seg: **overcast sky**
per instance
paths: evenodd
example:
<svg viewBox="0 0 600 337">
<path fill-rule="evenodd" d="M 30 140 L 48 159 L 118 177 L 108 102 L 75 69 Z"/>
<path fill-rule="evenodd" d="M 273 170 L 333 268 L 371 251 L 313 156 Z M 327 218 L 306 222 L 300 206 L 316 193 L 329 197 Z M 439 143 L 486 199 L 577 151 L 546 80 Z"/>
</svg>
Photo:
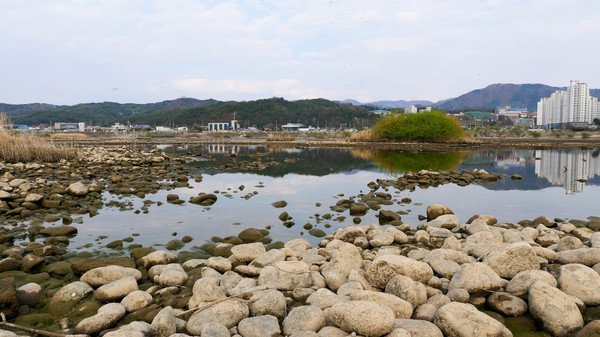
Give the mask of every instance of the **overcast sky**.
<svg viewBox="0 0 600 337">
<path fill-rule="evenodd" d="M 293 1 L 275 0 L 204 1 L 200 0 L 25 0 L 0 0 L 0 102 L 16 104 L 37 102 L 63 104 L 106 101 L 144 103 L 184 97 L 225 100 L 250 100 L 277 96 L 288 99 L 321 98 L 336 100 L 351 98 L 364 102 L 381 100 L 446 99 L 495 83 L 539 83 L 565 87 L 572 78 L 589 83 L 591 88 L 600 88 L 600 1 L 592 0 L 300 0 Z"/>
</svg>

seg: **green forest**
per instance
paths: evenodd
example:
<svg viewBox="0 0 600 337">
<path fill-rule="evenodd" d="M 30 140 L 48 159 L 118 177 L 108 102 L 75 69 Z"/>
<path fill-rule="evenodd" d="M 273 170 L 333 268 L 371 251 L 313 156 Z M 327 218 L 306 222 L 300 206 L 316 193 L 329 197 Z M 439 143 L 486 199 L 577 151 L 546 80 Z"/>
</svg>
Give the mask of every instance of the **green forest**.
<svg viewBox="0 0 600 337">
<path fill-rule="evenodd" d="M 238 102 L 225 102 L 213 100 L 182 99 L 149 104 L 122 104 L 109 102 L 82 104 L 71 106 L 52 106 L 44 110 L 27 110 L 25 106 L 20 109 L 14 108 L 8 114 L 15 124 L 37 125 L 48 124 L 55 122 L 84 122 L 89 125 L 108 126 L 117 123 L 136 125 L 165 126 L 187 126 L 193 129 L 199 129 L 211 122 L 228 122 L 235 117 L 242 127 L 273 128 L 288 123 L 301 123 L 315 127 L 328 128 L 350 127 L 359 128 L 371 126 L 378 116 L 368 112 L 376 108 L 369 106 L 356 106 L 323 99 L 288 101 L 282 98 L 275 98 Z"/>
</svg>

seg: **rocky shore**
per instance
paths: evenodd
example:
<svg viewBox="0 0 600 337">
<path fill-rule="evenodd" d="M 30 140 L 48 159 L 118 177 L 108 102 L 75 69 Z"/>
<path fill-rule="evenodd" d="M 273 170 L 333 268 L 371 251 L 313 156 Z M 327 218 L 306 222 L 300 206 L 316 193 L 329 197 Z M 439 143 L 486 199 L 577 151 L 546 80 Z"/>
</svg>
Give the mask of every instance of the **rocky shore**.
<svg viewBox="0 0 600 337">
<path fill-rule="evenodd" d="M 516 316 L 530 315 L 543 330 L 554 336 L 598 336 L 600 328 L 600 223 L 558 223 L 543 217 L 520 224 L 497 223 L 496 218 L 489 215 L 475 215 L 463 224 L 447 207 L 431 204 L 427 209 L 427 221 L 412 231 L 407 224 L 384 229 L 377 225 L 344 227 L 327 236 L 316 248 L 303 239 L 290 240 L 283 248 L 267 250 L 261 242 L 246 242 L 230 247 L 230 256 L 214 256 L 207 259 L 193 259 L 180 263 L 177 255 L 167 251 L 140 248 L 132 250 L 130 257 L 111 259 L 93 259 L 51 263 L 48 272 L 33 275 L 38 280 L 16 287 L 16 276 L 7 277 L 6 271 L 0 281 L 0 309 L 17 324 L 50 326 L 59 333 L 116 336 L 340 336 L 352 335 L 369 336 L 513 336 L 504 323 Z M 60 260 L 62 252 L 46 246 L 32 250 L 14 247 L 3 251 L 2 267 L 19 260 L 22 266 L 35 259 Z M 44 274 L 68 274 L 71 282 L 57 290 L 45 291 L 42 286 Z M 47 308 L 47 313 L 29 314 L 37 307 Z"/>
</svg>

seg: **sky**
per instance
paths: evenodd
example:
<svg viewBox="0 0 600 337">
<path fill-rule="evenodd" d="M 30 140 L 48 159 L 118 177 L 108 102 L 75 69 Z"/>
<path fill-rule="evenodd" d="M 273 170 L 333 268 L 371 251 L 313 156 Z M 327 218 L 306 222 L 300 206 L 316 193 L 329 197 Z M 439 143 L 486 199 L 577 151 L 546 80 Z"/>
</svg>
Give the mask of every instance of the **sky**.
<svg viewBox="0 0 600 337">
<path fill-rule="evenodd" d="M 590 84 L 590 88 L 600 88 L 600 0 L 263 0 L 30 0 L 24 1 L 0 0 L 0 103 L 21 104 L 34 102 L 67 105 L 91 102 L 147 103 L 186 97 L 236 101 L 280 97 L 290 100 L 320 98 L 334 100 L 353 99 L 363 102 L 386 100 L 439 100 L 451 98 L 494 83 L 539 83 L 563 87 L 573 78 Z"/>
</svg>

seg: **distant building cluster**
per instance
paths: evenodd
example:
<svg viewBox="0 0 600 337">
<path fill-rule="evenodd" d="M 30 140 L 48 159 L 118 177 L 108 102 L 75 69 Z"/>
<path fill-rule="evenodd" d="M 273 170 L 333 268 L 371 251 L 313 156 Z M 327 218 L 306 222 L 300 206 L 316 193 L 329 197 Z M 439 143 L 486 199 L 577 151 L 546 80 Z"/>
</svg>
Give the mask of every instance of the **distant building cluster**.
<svg viewBox="0 0 600 337">
<path fill-rule="evenodd" d="M 575 80 L 571 80 L 567 90 L 557 90 L 548 98 L 542 98 L 537 105 L 537 125 L 547 126 L 571 123 L 591 124 L 595 118 L 600 118 L 600 107 L 597 98 L 590 96 L 590 93 L 588 84 Z"/>
</svg>

